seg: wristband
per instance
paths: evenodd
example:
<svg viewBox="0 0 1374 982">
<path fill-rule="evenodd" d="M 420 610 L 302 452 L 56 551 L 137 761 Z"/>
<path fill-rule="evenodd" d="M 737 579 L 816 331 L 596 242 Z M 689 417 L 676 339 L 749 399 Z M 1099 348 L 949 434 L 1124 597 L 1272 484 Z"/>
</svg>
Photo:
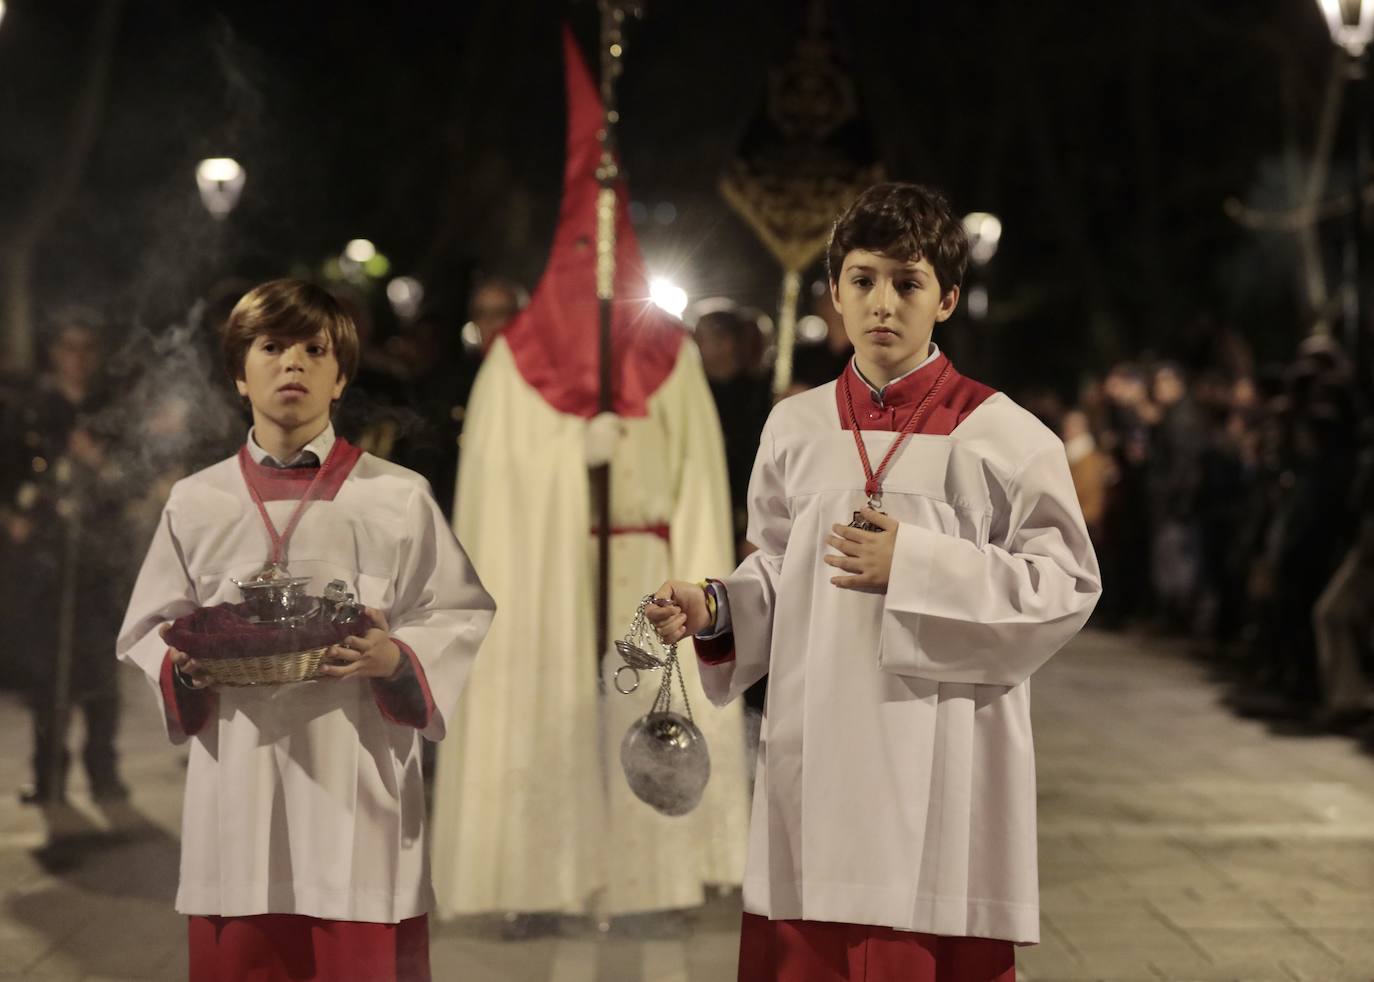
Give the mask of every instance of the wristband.
<svg viewBox="0 0 1374 982">
<path fill-rule="evenodd" d="M 196 692 L 201 691 L 194 685 L 190 676 L 182 672 L 180 668 L 174 663 L 173 666 L 173 672 L 177 682 L 185 688 L 191 691 Z"/>
<path fill-rule="evenodd" d="M 709 621 L 708 628 L 712 629 L 716 626 L 718 614 L 718 601 L 712 581 L 708 579 L 700 581 L 699 585 L 703 591 L 705 598 Z"/>
<path fill-rule="evenodd" d="M 400 657 L 396 670 L 390 675 L 380 680 L 385 683 L 393 684 L 405 679 L 412 667 L 411 660 L 406 651 L 394 638 L 390 638 L 393 644 L 396 644 Z"/>
</svg>

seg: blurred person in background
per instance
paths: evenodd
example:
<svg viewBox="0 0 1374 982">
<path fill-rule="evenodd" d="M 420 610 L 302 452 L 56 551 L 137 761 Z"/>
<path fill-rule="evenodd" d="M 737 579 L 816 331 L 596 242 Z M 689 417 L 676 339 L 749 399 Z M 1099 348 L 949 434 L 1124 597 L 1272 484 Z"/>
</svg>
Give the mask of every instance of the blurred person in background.
<svg viewBox="0 0 1374 982">
<path fill-rule="evenodd" d="M 477 329 L 481 353 L 485 353 L 498 335 L 528 303 L 529 297 L 527 291 L 513 280 L 501 277 L 490 277 L 479 280 L 472 293 L 469 308 L 469 320 Z"/>
<path fill-rule="evenodd" d="M 1097 619 L 1105 626 L 1125 627 L 1147 616 L 1153 608 L 1149 560 L 1151 539 L 1148 513 L 1147 474 L 1150 446 L 1150 428 L 1155 416 L 1141 368 L 1131 362 L 1113 365 L 1103 382 L 1105 429 L 1102 434 L 1103 450 L 1112 456 L 1115 481 L 1109 488 L 1102 524 L 1103 551 L 1099 554 L 1105 588 Z"/>
<path fill-rule="evenodd" d="M 1072 409 L 1062 414 L 1061 435 L 1069 462 L 1071 476 L 1090 536 L 1094 542 L 1102 541 L 1108 489 L 1114 480 L 1114 466 L 1110 456 L 1100 450 L 1090 426 L 1088 414 L 1079 409 Z"/>
<path fill-rule="evenodd" d="M 120 619 L 116 590 L 121 552 L 93 541 L 107 530 L 109 509 L 117 508 L 117 473 L 109 452 L 113 435 L 101 426 L 100 413 L 109 404 L 99 314 L 74 308 L 55 315 L 46 349 L 48 369 L 16 403 L 3 425 L 3 445 L 11 456 L 0 477 L 7 565 L 23 572 L 12 584 L 10 623 L 24 623 L 24 639 L 12 652 L 28 696 L 33 726 L 33 782 L 21 790 L 21 802 L 33 804 L 57 803 L 65 797 L 69 754 L 65 743 L 71 707 L 80 706 L 86 724 L 82 760 L 92 796 L 99 801 L 123 801 L 129 794 L 119 775 L 115 743 L 120 709 L 114 642 Z M 59 672 L 58 658 L 67 660 Z"/>
<path fill-rule="evenodd" d="M 1353 524 L 1347 505 L 1355 465 L 1354 402 L 1348 365 L 1329 339 L 1308 338 L 1282 374 L 1282 390 L 1270 394 L 1261 437 L 1261 507 L 1258 511 L 1257 549 L 1250 576 L 1252 691 L 1238 695 L 1238 708 L 1251 715 L 1305 719 L 1320 711 L 1321 684 L 1312 612 L 1344 556 Z"/>
<path fill-rule="evenodd" d="M 457 443 L 463 408 L 471 382 L 471 375 L 463 371 L 459 339 L 439 313 L 431 311 L 400 325 L 399 330 L 386 344 L 387 351 L 399 360 L 405 409 L 409 410 L 409 416 L 393 447 L 392 460 L 425 476 L 445 517 L 451 519 L 453 491 L 458 453 Z"/>
<path fill-rule="evenodd" d="M 334 421 L 340 434 L 365 451 L 387 460 L 394 459 L 398 443 L 404 436 L 411 420 L 405 409 L 409 366 L 378 334 L 376 320 L 365 296 L 347 283 L 336 282 L 329 285 L 329 293 L 342 305 L 357 328 L 359 344 L 359 363 L 356 377 L 346 390 L 337 408 Z"/>
<path fill-rule="evenodd" d="M 1146 471 L 1151 527 L 1151 578 L 1156 605 L 1156 625 L 1166 633 L 1184 633 L 1192 627 L 1197 589 L 1201 578 L 1199 532 L 1197 521 L 1205 437 L 1201 418 L 1190 396 L 1181 367 L 1165 361 L 1154 368 L 1150 395 L 1156 414 Z"/>
<path fill-rule="evenodd" d="M 807 342 L 799 338 L 793 352 L 792 383 L 783 396 L 795 394 L 833 381 L 841 375 L 853 354 L 853 348 L 845 331 L 842 319 L 831 301 L 828 284 L 823 278 L 812 284 L 810 313 L 825 321 L 827 329 L 825 337 L 817 342 Z"/>
<path fill-rule="evenodd" d="M 1236 562 L 1237 544 L 1244 535 L 1249 489 L 1257 476 L 1252 443 L 1253 387 L 1247 378 L 1234 382 L 1218 375 L 1204 380 L 1198 387 L 1198 411 L 1203 427 L 1196 519 L 1201 577 L 1200 603 L 1204 614 L 1202 626 L 1216 656 L 1228 651 L 1239 637 L 1244 609 L 1244 566 Z"/>
<path fill-rule="evenodd" d="M 746 504 L 748 484 L 763 427 L 772 406 L 768 380 L 749 370 L 747 359 L 751 333 L 757 336 L 757 327 L 731 309 L 717 309 L 702 314 L 695 325 L 694 336 L 718 415 L 722 421 L 733 518 L 734 540 L 738 550 L 743 548 L 747 516 Z"/>
<path fill-rule="evenodd" d="M 1374 687 L 1371 683 L 1371 670 L 1374 666 L 1374 564 L 1374 421 L 1364 420 L 1363 445 L 1350 498 L 1357 529 L 1354 542 L 1318 600 L 1313 614 L 1321 676 L 1323 704 L 1316 721 L 1325 728 L 1340 731 L 1366 726 L 1374 716 Z"/>
</svg>

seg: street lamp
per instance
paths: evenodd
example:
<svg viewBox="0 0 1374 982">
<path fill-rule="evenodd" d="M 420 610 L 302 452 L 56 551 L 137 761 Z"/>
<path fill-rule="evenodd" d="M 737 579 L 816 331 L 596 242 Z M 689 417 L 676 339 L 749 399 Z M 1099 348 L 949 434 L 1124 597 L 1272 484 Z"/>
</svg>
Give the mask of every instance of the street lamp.
<svg viewBox="0 0 1374 982">
<path fill-rule="evenodd" d="M 237 204 L 246 180 L 246 173 L 236 161 L 230 158 L 210 158 L 201 161 L 197 166 L 196 175 L 197 184 L 203 204 L 215 219 L 224 219 L 230 214 Z"/>
<path fill-rule="evenodd" d="M 1374 33 L 1374 0 L 1316 0 L 1327 23 L 1333 42 L 1347 53 L 1347 80 L 1353 83 L 1354 156 L 1351 179 L 1351 205 L 1347 217 L 1347 234 L 1343 265 L 1344 281 L 1343 315 L 1347 351 L 1355 366 L 1362 388 L 1367 382 L 1362 350 L 1361 297 L 1361 262 L 1360 249 L 1362 244 L 1365 179 L 1369 169 L 1369 136 L 1365 121 L 1367 106 L 1365 55 Z"/>
<path fill-rule="evenodd" d="M 988 265 L 997 253 L 1003 229 L 1002 223 L 996 215 L 985 212 L 971 212 L 964 217 L 963 224 L 969 245 L 969 258 L 974 267 L 983 267 Z M 966 308 L 971 319 L 976 321 L 986 319 L 989 309 L 989 292 L 985 282 L 974 282 L 967 287 Z"/>
<path fill-rule="evenodd" d="M 1374 36 L 1374 0 L 1316 0 L 1326 20 L 1334 43 L 1345 49 L 1352 58 L 1360 58 Z"/>
<path fill-rule="evenodd" d="M 682 288 L 666 278 L 652 278 L 649 285 L 651 300 L 654 304 L 677 318 L 681 317 L 688 303 L 688 296 Z"/>
<path fill-rule="evenodd" d="M 973 212 L 964 217 L 963 222 L 970 249 L 970 260 L 977 266 L 986 265 L 996 255 L 1002 232 L 1002 223 L 995 215 L 984 212 Z"/>
<path fill-rule="evenodd" d="M 344 247 L 344 254 L 346 258 L 357 264 L 364 265 L 376 256 L 377 250 L 373 242 L 364 238 L 351 239 Z"/>
<path fill-rule="evenodd" d="M 387 284 L 385 292 L 393 311 L 401 321 L 411 321 L 419 311 L 424 295 L 424 289 L 419 280 L 409 276 L 397 276 Z"/>
</svg>

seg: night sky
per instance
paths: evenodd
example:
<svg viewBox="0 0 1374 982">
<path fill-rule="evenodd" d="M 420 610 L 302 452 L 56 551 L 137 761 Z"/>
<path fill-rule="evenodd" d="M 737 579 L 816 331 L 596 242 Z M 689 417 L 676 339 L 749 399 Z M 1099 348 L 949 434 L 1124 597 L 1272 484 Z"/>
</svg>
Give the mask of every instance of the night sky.
<svg viewBox="0 0 1374 982">
<path fill-rule="evenodd" d="M 1071 393 L 1079 377 L 1125 356 L 1196 351 L 1222 326 L 1240 330 L 1266 359 L 1284 359 L 1307 328 L 1292 236 L 1241 229 L 1222 210 L 1228 197 L 1261 209 L 1290 205 L 1311 146 L 1334 51 L 1313 0 L 1133 0 L 1096 4 L 881 2 L 834 4 L 834 22 L 889 176 L 944 186 L 961 211 L 995 211 L 1005 223 L 1002 249 L 984 276 L 992 298 L 989 319 L 943 329 L 963 368 L 1009 389 L 1046 384 Z M 460 324 L 468 283 L 476 271 L 512 275 L 533 287 L 545 260 L 557 207 L 564 138 L 558 23 L 566 16 L 595 65 L 596 4 L 513 1 L 438 4 L 149 2 L 120 4 L 113 65 L 95 143 L 80 179 L 40 243 L 33 282 L 40 311 L 71 300 L 100 306 L 114 321 L 153 328 L 176 319 L 218 280 L 315 269 L 352 237 L 370 237 L 393 260 L 393 271 L 421 276 L 436 311 Z M 621 147 L 635 201 L 673 204 L 674 222 L 645 221 L 639 231 L 650 268 L 674 270 L 693 299 L 716 294 L 774 309 L 781 270 L 715 188 L 762 94 L 768 66 L 786 56 L 800 22 L 801 3 L 646 0 L 646 20 L 631 26 L 622 93 Z M 0 30 L 0 250 L 61 153 L 101 4 L 45 0 L 12 0 Z M 224 224 L 209 219 L 194 189 L 194 162 L 218 154 L 237 157 L 249 174 L 241 206 Z M 1331 177 L 1333 190 L 1345 186 L 1351 115 L 1347 104 Z M 1332 287 L 1339 278 L 1341 221 L 1322 226 Z"/>
</svg>

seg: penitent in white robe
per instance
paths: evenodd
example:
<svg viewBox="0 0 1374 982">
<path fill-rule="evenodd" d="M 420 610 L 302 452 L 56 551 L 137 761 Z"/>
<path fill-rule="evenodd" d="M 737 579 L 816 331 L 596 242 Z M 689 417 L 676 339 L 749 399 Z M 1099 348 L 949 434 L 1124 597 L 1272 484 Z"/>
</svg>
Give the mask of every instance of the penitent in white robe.
<svg viewBox="0 0 1374 982">
<path fill-rule="evenodd" d="M 703 801 L 691 815 L 665 818 L 631 795 L 619 766 L 619 744 L 627 728 L 651 704 L 659 674 L 646 672 L 640 692 L 621 696 L 609 682 L 619 656 L 598 659 L 594 639 L 596 556 L 584 449 L 588 420 L 553 409 L 521 376 L 504 338 L 496 339 L 473 389 L 464 433 L 455 525 L 501 609 L 455 720 L 461 738 L 439 748 L 434 814 L 434 876 L 441 915 L 498 911 L 621 914 L 699 905 L 705 883 L 738 884 L 742 878 L 748 801 L 741 710 L 715 708 L 704 698 L 689 649 L 682 659 L 695 719 L 709 741 L 713 773 Z M 695 345 L 682 343 L 676 366 L 648 400 L 647 416 L 627 419 L 610 467 L 612 476 L 611 633 L 616 638 L 628 628 L 640 598 L 670 577 L 698 579 L 733 564 L 722 439 Z M 604 696 L 598 692 L 598 670 L 607 678 Z"/>
<path fill-rule="evenodd" d="M 176 908 L 185 914 L 240 916 L 284 912 L 332 920 L 394 923 L 429 912 L 433 899 L 427 863 L 419 730 L 384 717 L 368 679 L 347 679 L 218 691 L 211 718 L 191 737 L 183 819 L 181 873 Z M 380 610 L 389 620 L 391 635 L 414 655 L 434 706 L 422 736 L 440 740 L 495 608 L 419 475 L 364 453 L 331 499 L 311 502 L 290 541 L 287 556 L 291 573 L 311 577 L 308 592 L 317 596 L 330 580 L 343 580 L 363 604 Z M 162 702 L 165 645 L 159 626 L 199 607 L 241 599 L 230 578 L 247 578 L 263 566 L 270 545 L 259 512 L 249 495 L 237 459 L 230 458 L 175 484 L 133 592 L 117 651 L 144 670 Z M 265 504 L 277 529 L 285 529 L 296 500 L 271 500 Z M 184 743 L 188 736 L 169 724 L 171 739 Z"/>
<path fill-rule="evenodd" d="M 853 434 L 839 423 L 835 382 L 785 400 L 774 409 L 763 434 L 749 492 L 749 539 L 759 548 L 726 580 L 735 657 L 702 667 L 703 684 L 715 703 L 727 704 L 767 673 L 769 684 L 758 762 L 744 893 L 744 910 L 771 918 L 860 923 L 945 936 L 998 938 L 1027 944 L 1039 940 L 1034 761 L 1029 708 L 1031 674 L 1081 628 L 1100 594 L 1097 563 L 1080 513 L 1062 445 L 1050 431 L 1001 393 L 990 395 L 947 435 L 912 435 L 883 477 L 883 510 L 900 523 L 887 593 L 840 589 L 829 581 L 842 572 L 822 562 L 833 523 L 847 524 L 867 498 Z M 870 461 L 880 462 L 897 434 L 881 429 L 863 431 Z M 873 411 L 868 391 L 856 382 L 862 408 Z"/>
</svg>

